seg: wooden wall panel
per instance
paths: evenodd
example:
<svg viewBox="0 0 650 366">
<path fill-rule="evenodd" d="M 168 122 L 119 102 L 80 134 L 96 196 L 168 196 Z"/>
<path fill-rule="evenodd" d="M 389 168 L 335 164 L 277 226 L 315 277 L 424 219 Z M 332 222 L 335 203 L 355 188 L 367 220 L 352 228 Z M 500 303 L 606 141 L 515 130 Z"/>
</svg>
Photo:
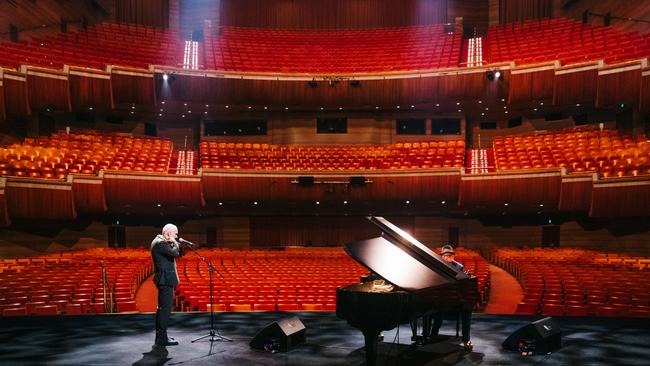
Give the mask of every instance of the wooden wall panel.
<svg viewBox="0 0 650 366">
<path fill-rule="evenodd" d="M 8 178 L 5 190 L 8 210 L 10 218 L 37 219 L 73 220 L 77 217 L 73 201 L 72 185 L 66 182 L 50 181 L 34 179 Z"/>
<path fill-rule="evenodd" d="M 153 74 L 145 70 L 137 70 L 117 68 L 113 68 L 111 75 L 112 96 L 115 103 L 133 103 L 141 105 L 153 105 L 155 101 Z"/>
<path fill-rule="evenodd" d="M 72 176 L 72 186 L 74 202 L 77 212 L 82 213 L 103 213 L 107 211 L 107 206 L 105 198 L 102 178 L 93 176 Z"/>
<path fill-rule="evenodd" d="M 621 103 L 632 104 L 637 105 L 641 94 L 641 78 L 642 80 L 641 70 L 642 66 L 640 62 L 628 63 L 622 65 L 616 65 L 599 70 L 598 75 L 598 81 L 596 107 L 601 108 L 605 108 L 619 105 Z"/>
<path fill-rule="evenodd" d="M 486 0 L 450 0 L 448 3 L 447 22 L 454 23 L 456 17 L 462 17 L 465 31 L 476 29 L 477 34 L 486 34 L 489 20 L 489 2 Z"/>
<path fill-rule="evenodd" d="M 27 84 L 29 105 L 32 110 L 44 110 L 48 108 L 59 111 L 71 111 L 70 96 L 70 91 L 68 81 L 68 75 L 64 73 L 39 69 L 35 69 L 27 68 Z"/>
<path fill-rule="evenodd" d="M 594 178 L 593 174 L 583 175 L 576 175 L 565 176 L 567 175 L 562 176 L 560 196 L 558 207 L 558 211 L 581 212 L 585 212 L 589 210 L 591 204 L 592 190 Z"/>
<path fill-rule="evenodd" d="M 293 217 L 289 220 L 283 217 L 263 217 L 250 217 L 250 242 L 251 246 L 263 247 L 278 246 L 340 246 L 350 241 L 368 239 L 379 236 L 381 233 L 378 228 L 362 216 L 356 216 L 344 217 L 340 216 L 322 217 L 307 217 L 301 216 Z M 414 217 L 387 217 L 390 221 L 409 233 L 413 233 L 414 227 Z"/>
<path fill-rule="evenodd" d="M 467 1 L 449 0 L 404 0 L 400 1 L 386 0 L 363 1 L 357 0 L 314 0 L 310 1 L 294 0 L 222 0 L 219 24 L 233 26 L 283 28 L 358 28 L 402 26 L 424 24 L 438 24 L 447 22 L 447 2 L 467 3 Z M 476 4 L 482 1 L 471 0 Z"/>
<path fill-rule="evenodd" d="M 169 28 L 169 0 L 115 0 L 115 18 L 117 22 L 131 23 L 157 27 Z"/>
<path fill-rule="evenodd" d="M 200 207 L 204 205 L 201 183 L 201 179 L 197 177 L 158 175 L 117 172 L 104 172 L 103 177 L 103 183 L 106 200 L 109 209 L 116 208 L 120 209 L 127 205 L 136 208 L 151 208 L 160 203 L 166 209 L 182 206 L 191 207 Z"/>
<path fill-rule="evenodd" d="M 556 105 L 564 105 L 580 103 L 595 102 L 598 84 L 598 64 L 587 64 L 589 65 L 565 67 L 555 70 L 554 91 L 553 103 Z"/>
<path fill-rule="evenodd" d="M 7 115 L 25 116 L 30 114 L 31 110 L 29 106 L 27 88 L 26 77 L 24 73 L 11 72 L 4 70 L 3 82 L 5 109 Z"/>
<path fill-rule="evenodd" d="M 6 118 L 5 102 L 4 93 L 4 87 L 3 85 L 4 83 L 3 78 L 4 80 L 3 70 L 4 69 L 0 68 L 0 122 L 4 122 Z"/>
<path fill-rule="evenodd" d="M 502 24 L 510 22 L 515 22 L 530 19 L 546 18 L 551 17 L 553 10 L 553 0 L 500 0 L 500 23 Z"/>
<path fill-rule="evenodd" d="M 88 69 L 71 69 L 69 75 L 71 104 L 76 108 L 93 107 L 95 108 L 100 107 L 104 109 L 113 109 L 111 83 L 111 77 L 110 73 L 104 72 L 91 71 Z"/>
<path fill-rule="evenodd" d="M 7 205 L 6 192 L 5 194 L 6 188 L 6 177 L 0 177 L 0 227 L 6 227 L 11 225 L 11 220 L 9 216 Z"/>
<path fill-rule="evenodd" d="M 302 80 L 249 79 L 214 77 L 199 75 L 194 76 L 177 74 L 171 82 L 162 80 L 162 73 L 157 72 L 155 79 L 157 96 L 161 99 L 217 104 L 283 105 L 290 107 L 364 107 L 404 105 L 464 100 L 477 100 L 483 98 L 506 98 L 509 72 L 505 71 L 504 81 L 488 83 L 484 69 L 475 70 L 457 69 L 449 71 L 415 77 L 385 78 L 375 77 L 371 80 L 358 78 L 361 86 L 353 87 L 346 79 L 331 85 L 327 80 L 317 79 L 318 87 L 312 88 L 307 83 L 308 79 Z"/>
<path fill-rule="evenodd" d="M 248 173 L 225 173 L 210 169 L 203 170 L 202 182 L 206 201 L 227 200 L 238 200 L 247 201 L 256 200 L 305 201 L 328 200 L 373 200 L 378 201 L 427 199 L 434 200 L 457 200 L 460 177 L 459 170 L 441 170 L 437 173 L 395 173 L 389 172 L 381 174 L 362 171 L 328 175 L 318 174 L 314 172 L 303 172 L 276 174 L 266 174 L 252 171 Z M 373 182 L 361 187 L 350 187 L 346 184 L 318 184 L 308 187 L 302 187 L 292 182 L 302 175 L 313 175 L 316 181 L 327 182 L 338 182 L 347 183 L 350 176 L 362 176 Z"/>
<path fill-rule="evenodd" d="M 645 178 L 629 179 L 625 178 L 619 179 L 607 179 L 594 182 L 592 194 L 591 205 L 589 213 L 591 217 L 623 217 L 646 216 L 650 215 L 650 182 L 650 178 L 644 177 Z"/>
<path fill-rule="evenodd" d="M 506 202 L 512 210 L 518 207 L 532 207 L 539 204 L 552 207 L 557 207 L 559 201 L 561 180 L 559 171 L 540 171 L 502 173 L 475 175 L 462 175 L 460 183 L 459 206 L 467 207 L 488 205 L 503 207 Z"/>
<path fill-rule="evenodd" d="M 641 85 L 640 95 L 639 110 L 646 112 L 650 112 L 650 68 L 644 68 L 642 72 Z"/>
<path fill-rule="evenodd" d="M 554 73 L 555 63 L 548 65 L 541 65 L 534 67 L 519 68 L 511 71 L 509 86 L 509 93 L 508 100 L 510 104 L 526 103 L 532 101 L 551 100 L 553 97 Z"/>
</svg>

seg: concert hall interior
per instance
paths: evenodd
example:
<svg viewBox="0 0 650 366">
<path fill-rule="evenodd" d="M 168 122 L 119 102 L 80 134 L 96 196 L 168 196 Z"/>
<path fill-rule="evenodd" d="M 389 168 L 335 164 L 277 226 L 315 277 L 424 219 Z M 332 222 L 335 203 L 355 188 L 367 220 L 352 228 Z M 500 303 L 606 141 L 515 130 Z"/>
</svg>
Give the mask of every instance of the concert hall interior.
<svg viewBox="0 0 650 366">
<path fill-rule="evenodd" d="M 650 311 L 650 1 L 582 0 L 0 0 L 0 323 L 0 364 L 105 365 L 243 364 L 276 365 L 506 365 L 647 365 Z"/>
</svg>

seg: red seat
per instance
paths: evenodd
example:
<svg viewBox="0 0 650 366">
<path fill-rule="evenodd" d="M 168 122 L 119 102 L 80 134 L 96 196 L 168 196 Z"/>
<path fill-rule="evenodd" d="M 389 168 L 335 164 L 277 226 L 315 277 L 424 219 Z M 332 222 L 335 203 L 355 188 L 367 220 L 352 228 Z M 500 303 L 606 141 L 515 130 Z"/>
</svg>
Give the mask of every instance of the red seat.
<svg viewBox="0 0 650 366">
<path fill-rule="evenodd" d="M 80 315 L 84 313 L 82 305 L 77 303 L 69 303 L 66 305 L 66 309 L 65 314 L 68 315 Z"/>
<path fill-rule="evenodd" d="M 229 311 L 234 312 L 247 312 L 252 310 L 251 308 L 251 304 L 230 304 L 229 307 Z"/>
<path fill-rule="evenodd" d="M 135 301 L 127 301 L 123 302 L 117 302 L 116 304 L 117 312 L 130 312 L 137 311 L 137 309 Z"/>
<path fill-rule="evenodd" d="M 532 315 L 537 313 L 537 311 L 539 304 L 537 303 L 519 303 L 517 306 L 515 313 L 518 314 L 525 314 Z"/>
<path fill-rule="evenodd" d="M 35 315 L 58 315 L 59 311 L 57 305 L 43 305 L 39 306 L 36 306 L 34 312 L 35 310 Z"/>
<path fill-rule="evenodd" d="M 2 311 L 3 316 L 23 316 L 27 315 L 26 308 L 24 307 L 12 307 L 8 308 L 4 308 Z"/>
<path fill-rule="evenodd" d="M 299 304 L 295 303 L 278 303 L 277 306 L 278 311 L 299 311 L 301 308 Z"/>
</svg>

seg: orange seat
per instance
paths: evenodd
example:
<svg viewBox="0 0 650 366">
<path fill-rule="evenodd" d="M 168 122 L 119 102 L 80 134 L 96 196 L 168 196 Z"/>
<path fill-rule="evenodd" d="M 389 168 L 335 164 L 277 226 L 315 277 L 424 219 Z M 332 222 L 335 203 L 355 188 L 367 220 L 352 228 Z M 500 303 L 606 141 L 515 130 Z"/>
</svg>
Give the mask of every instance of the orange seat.
<svg viewBox="0 0 650 366">
<path fill-rule="evenodd" d="M 234 312 L 247 312 L 251 311 L 251 304 L 230 304 L 229 307 L 229 311 Z"/>
</svg>

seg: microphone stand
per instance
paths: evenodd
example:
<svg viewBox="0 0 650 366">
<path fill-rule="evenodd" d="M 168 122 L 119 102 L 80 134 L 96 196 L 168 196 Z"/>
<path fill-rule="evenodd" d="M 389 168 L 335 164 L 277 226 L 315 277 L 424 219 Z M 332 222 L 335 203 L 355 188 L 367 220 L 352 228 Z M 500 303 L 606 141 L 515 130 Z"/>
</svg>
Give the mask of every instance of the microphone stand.
<svg viewBox="0 0 650 366">
<path fill-rule="evenodd" d="M 183 243 L 187 247 L 202 261 L 208 266 L 209 272 L 210 300 L 210 330 L 208 334 L 195 339 L 190 341 L 193 343 L 202 339 L 209 337 L 210 342 L 221 341 L 225 341 L 232 342 L 232 339 L 221 335 L 214 325 L 214 314 L 213 281 L 213 272 L 217 272 L 221 278 L 224 278 L 222 274 L 212 265 L 211 261 L 206 258 L 199 253 L 193 246 L 179 241 L 179 243 Z"/>
</svg>

